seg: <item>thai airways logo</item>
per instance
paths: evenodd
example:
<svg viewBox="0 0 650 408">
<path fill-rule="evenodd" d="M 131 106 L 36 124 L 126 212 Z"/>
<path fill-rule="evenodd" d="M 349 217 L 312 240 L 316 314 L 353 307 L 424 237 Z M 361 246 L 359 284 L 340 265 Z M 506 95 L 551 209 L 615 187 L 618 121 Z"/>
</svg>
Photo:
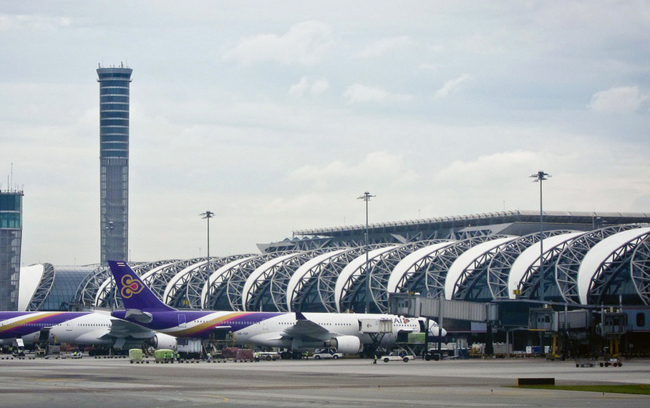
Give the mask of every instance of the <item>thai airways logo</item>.
<svg viewBox="0 0 650 408">
<path fill-rule="evenodd" d="M 134 295 L 139 293 L 143 290 L 143 286 L 140 281 L 136 280 L 130 275 L 124 275 L 121 280 L 123 286 L 120 292 L 123 299 L 127 299 Z"/>
</svg>

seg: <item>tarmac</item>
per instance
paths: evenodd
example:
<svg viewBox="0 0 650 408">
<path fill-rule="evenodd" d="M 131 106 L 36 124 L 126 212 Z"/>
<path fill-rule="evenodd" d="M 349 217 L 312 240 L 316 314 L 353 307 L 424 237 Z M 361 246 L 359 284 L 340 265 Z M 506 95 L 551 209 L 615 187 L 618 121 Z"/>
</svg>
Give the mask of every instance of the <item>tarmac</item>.
<svg viewBox="0 0 650 408">
<path fill-rule="evenodd" d="M 590 392 L 562 391 L 516 388 L 518 378 L 554 378 L 556 385 L 591 384 L 650 384 L 650 360 L 624 360 L 622 367 L 577 367 L 574 361 L 547 361 L 543 359 L 487 359 L 393 362 L 372 364 L 372 360 L 359 359 L 240 362 L 213 363 L 133 364 L 123 358 L 112 359 L 85 357 L 81 359 L 0 359 L 0 407 L 115 407 L 199 407 L 214 406 L 235 407 L 451 407 L 631 407 L 650 406 L 650 396 Z"/>
</svg>

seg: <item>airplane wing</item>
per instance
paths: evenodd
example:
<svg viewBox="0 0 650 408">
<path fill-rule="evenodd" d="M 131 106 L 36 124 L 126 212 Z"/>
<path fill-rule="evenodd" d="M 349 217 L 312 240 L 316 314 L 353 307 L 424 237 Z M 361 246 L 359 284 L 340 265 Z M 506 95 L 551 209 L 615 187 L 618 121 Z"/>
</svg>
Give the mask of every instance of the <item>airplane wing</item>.
<svg viewBox="0 0 650 408">
<path fill-rule="evenodd" d="M 300 312 L 296 312 L 296 323 L 282 332 L 282 337 L 308 337 L 316 339 L 319 339 L 332 333 L 328 329 L 308 319 Z"/>
<path fill-rule="evenodd" d="M 123 339 L 128 337 L 132 337 L 138 339 L 147 339 L 152 337 L 157 333 L 150 329 L 145 328 L 136 324 L 124 320 L 116 319 L 111 319 L 111 328 L 105 336 L 114 338 Z"/>
</svg>

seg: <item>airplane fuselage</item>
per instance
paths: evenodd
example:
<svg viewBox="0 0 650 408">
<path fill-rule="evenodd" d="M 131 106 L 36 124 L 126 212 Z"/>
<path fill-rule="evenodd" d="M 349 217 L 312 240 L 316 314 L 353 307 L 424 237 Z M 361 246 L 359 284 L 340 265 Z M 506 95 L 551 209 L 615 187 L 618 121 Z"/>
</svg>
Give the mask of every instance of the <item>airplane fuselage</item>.
<svg viewBox="0 0 650 408">
<path fill-rule="evenodd" d="M 150 314 L 150 321 L 145 323 L 126 317 L 126 311 L 113 311 L 113 316 L 135 322 L 156 331 L 177 337 L 200 338 L 209 338 L 212 333 L 223 330 L 233 333 L 236 345 L 251 344 L 269 347 L 303 348 L 322 347 L 324 341 L 343 336 L 353 336 L 359 338 L 361 344 L 369 344 L 373 342 L 372 335 L 362 326 L 362 322 L 368 320 L 390 320 L 392 324 L 392 331 L 383 335 L 381 339 L 381 345 L 389 345 L 395 342 L 399 332 L 425 333 L 424 319 L 410 318 L 386 314 L 307 313 L 302 314 L 305 318 L 323 329 L 306 335 L 301 331 L 302 340 L 297 345 L 291 333 L 292 328 L 299 323 L 295 313 L 273 312 L 237 312 L 215 311 L 178 311 L 163 311 Z M 429 335 L 439 336 L 438 326 L 434 323 L 430 326 Z"/>
<path fill-rule="evenodd" d="M 106 336 L 111 326 L 112 317 L 108 314 L 92 312 L 0 312 L 0 344 L 12 344 L 14 339 L 21 338 L 25 344 L 32 344 L 38 341 L 42 330 L 49 330 L 49 339 L 62 343 L 68 343 L 92 345 L 109 345 L 113 343 L 112 339 Z"/>
</svg>

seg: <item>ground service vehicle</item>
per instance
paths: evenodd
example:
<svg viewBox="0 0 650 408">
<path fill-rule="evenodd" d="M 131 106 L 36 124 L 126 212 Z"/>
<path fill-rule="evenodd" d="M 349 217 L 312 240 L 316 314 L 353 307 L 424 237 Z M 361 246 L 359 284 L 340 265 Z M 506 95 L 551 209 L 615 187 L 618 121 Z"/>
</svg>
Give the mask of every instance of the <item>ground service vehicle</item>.
<svg viewBox="0 0 650 408">
<path fill-rule="evenodd" d="M 143 358 L 143 353 L 142 349 L 133 348 L 135 349 L 129 349 L 129 355 L 130 363 L 138 363 L 142 362 Z"/>
<path fill-rule="evenodd" d="M 395 351 L 393 352 L 392 352 L 388 355 L 382 357 L 383 361 L 387 363 L 390 361 L 400 361 L 407 362 L 415 358 L 413 355 Z"/>
<path fill-rule="evenodd" d="M 324 359 L 337 359 L 343 357 L 343 353 L 339 353 L 336 349 L 332 348 L 329 348 L 325 349 L 316 349 L 313 355 L 313 358 L 317 360 Z"/>
<path fill-rule="evenodd" d="M 277 352 L 272 351 L 268 352 L 263 351 L 261 352 L 257 352 L 257 355 L 260 360 L 273 361 L 274 361 L 280 358 L 280 354 Z"/>
<path fill-rule="evenodd" d="M 174 359 L 174 351 L 170 349 L 160 349 L 155 351 L 155 362 L 158 363 L 173 363 Z"/>
</svg>

